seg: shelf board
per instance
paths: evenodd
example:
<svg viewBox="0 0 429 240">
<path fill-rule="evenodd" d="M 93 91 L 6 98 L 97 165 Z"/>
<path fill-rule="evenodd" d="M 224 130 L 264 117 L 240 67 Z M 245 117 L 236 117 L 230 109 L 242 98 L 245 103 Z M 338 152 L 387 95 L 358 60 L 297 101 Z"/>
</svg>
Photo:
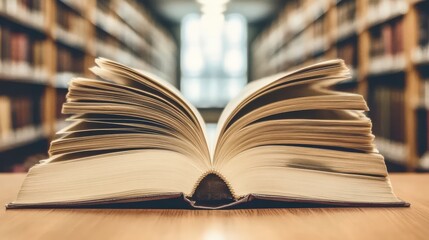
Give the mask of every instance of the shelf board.
<svg viewBox="0 0 429 240">
<path fill-rule="evenodd" d="M 88 20 L 87 16 L 86 16 L 82 13 L 86 10 L 77 6 L 72 2 L 70 2 L 66 0 L 58 0 L 58 2 L 65 6 L 68 9 L 72 11 L 81 17 L 87 20 Z"/>
<path fill-rule="evenodd" d="M 402 17 L 407 13 L 408 9 L 406 9 L 400 12 L 395 12 L 391 13 L 384 17 L 370 22 L 371 21 L 367 21 L 366 24 L 366 28 L 370 30 L 381 25 L 388 23 L 394 20 L 398 19 Z"/>
<path fill-rule="evenodd" d="M 30 126 L 26 127 L 16 130 L 5 137 L 0 138 L 0 152 L 8 151 L 9 150 L 24 146 L 37 141 L 43 139 L 47 137 L 47 134 L 42 125 L 38 125 L 40 126 Z"/>
<path fill-rule="evenodd" d="M 401 164 L 406 165 L 407 153 L 407 146 L 403 143 L 396 142 L 382 137 L 377 137 L 376 135 L 375 139 L 375 143 L 380 153 L 381 154 L 387 159 L 392 161 L 398 164 Z"/>
<path fill-rule="evenodd" d="M 367 76 L 372 78 L 384 76 L 389 75 L 393 75 L 403 73 L 405 73 L 405 69 L 391 69 L 389 70 L 385 70 L 377 72 L 368 72 Z"/>
<path fill-rule="evenodd" d="M 412 61 L 414 65 L 419 66 L 424 66 L 429 65 L 429 44 L 425 45 L 427 46 L 419 46 L 415 48 L 412 52 Z"/>
<path fill-rule="evenodd" d="M 85 45 L 76 44 L 71 41 L 70 41 L 64 36 L 57 35 L 59 36 L 55 36 L 54 38 L 57 43 L 63 46 L 73 50 L 78 51 L 85 54 L 86 52 Z"/>
<path fill-rule="evenodd" d="M 418 168 L 421 170 L 428 171 L 429 171 L 429 152 L 426 152 L 419 160 Z"/>
<path fill-rule="evenodd" d="M 404 73 L 406 70 L 406 60 L 403 53 L 399 53 L 401 54 L 391 55 L 387 55 L 379 57 L 370 58 L 369 61 L 370 62 L 367 75 L 370 77 L 374 77 L 379 76 L 396 74 L 400 73 Z M 378 69 L 376 66 L 371 66 L 371 64 L 376 65 L 378 65 Z M 376 71 L 373 70 L 376 69 Z"/>
<path fill-rule="evenodd" d="M 18 83 L 27 84 L 44 85 L 48 85 L 48 78 L 40 78 L 36 77 L 33 75 L 24 76 L 22 75 L 18 75 L 4 74 L 0 73 L 0 82 L 5 82 Z"/>
<path fill-rule="evenodd" d="M 37 24 L 34 20 L 30 19 L 24 15 L 12 15 L 4 11 L 0 11 L 0 21 L 5 21 L 13 25 L 18 26 L 29 31 L 31 31 L 38 34 L 46 37 L 48 32 L 45 26 L 44 25 L 43 27 L 44 23 L 40 24 Z"/>
<path fill-rule="evenodd" d="M 312 24 L 326 15 L 330 7 L 326 7 L 328 8 L 322 9 L 314 16 L 312 16 L 310 20 L 304 20 L 303 27 L 300 28 L 296 30 L 291 33 L 286 33 L 288 34 L 284 37 L 283 44 L 281 44 L 278 48 L 273 51 L 271 55 L 273 55 L 281 49 L 285 48 L 291 41 L 297 37 L 312 25 Z"/>
<path fill-rule="evenodd" d="M 75 77 L 84 76 L 84 73 L 63 72 L 62 72 L 57 72 L 53 86 L 58 89 L 63 89 L 67 90 L 69 86 L 70 81 Z"/>
<path fill-rule="evenodd" d="M 131 46 L 118 36 L 117 36 L 111 32 L 105 29 L 100 25 L 95 23 L 94 26 L 99 30 L 103 32 L 111 37 L 117 41 L 123 49 L 125 48 L 128 52 L 135 53 L 135 51 Z M 138 54 L 145 54 L 149 51 L 151 51 L 151 48 L 149 44 L 142 38 L 142 41 L 143 39 L 145 45 L 144 49 L 138 49 L 140 50 Z M 140 52 L 143 50 L 145 53 Z"/>
<path fill-rule="evenodd" d="M 352 29 L 347 31 L 346 33 L 338 36 L 338 33 L 337 36 L 335 38 L 334 42 L 335 44 L 339 44 L 355 38 L 358 36 L 358 27 L 352 27 Z"/>
</svg>

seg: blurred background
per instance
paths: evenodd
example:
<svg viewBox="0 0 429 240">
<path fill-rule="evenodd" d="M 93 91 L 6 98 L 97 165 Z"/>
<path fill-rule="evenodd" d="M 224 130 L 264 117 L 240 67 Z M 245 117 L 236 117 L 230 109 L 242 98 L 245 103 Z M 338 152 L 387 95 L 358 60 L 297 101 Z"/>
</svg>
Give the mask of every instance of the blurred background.
<svg viewBox="0 0 429 240">
<path fill-rule="evenodd" d="M 61 114 L 61 106 L 65 99 L 68 81 L 74 76 L 94 77 L 87 68 L 93 66 L 95 57 L 106 57 L 130 66 L 148 71 L 160 76 L 181 90 L 185 97 L 199 109 L 207 123 L 209 131 L 213 131 L 223 107 L 249 82 L 273 74 L 328 59 L 343 58 L 352 71 L 353 78 L 334 87 L 338 90 L 361 93 L 368 101 L 377 147 L 386 158 L 389 171 L 429 171 L 429 165 L 429 1 L 419 0 L 180 0 L 0 0 L 0 172 L 24 172 L 40 160 L 46 158 L 50 141 L 55 137 L 55 132 L 66 125 L 66 116 Z"/>
</svg>

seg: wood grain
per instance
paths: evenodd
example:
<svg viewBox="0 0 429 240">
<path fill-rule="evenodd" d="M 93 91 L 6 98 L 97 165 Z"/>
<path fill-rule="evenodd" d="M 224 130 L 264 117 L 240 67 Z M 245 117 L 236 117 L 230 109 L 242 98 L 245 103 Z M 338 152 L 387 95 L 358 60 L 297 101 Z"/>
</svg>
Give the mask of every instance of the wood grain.
<svg viewBox="0 0 429 240">
<path fill-rule="evenodd" d="M 429 174 L 392 174 L 391 178 L 395 192 L 398 196 L 412 204 L 410 208 L 314 208 L 224 210 L 173 210 L 139 209 L 50 209 L 34 210 L 30 209 L 12 210 L 0 209 L 0 239 L 134 239 L 138 238 L 153 239 L 201 239 L 210 240 L 233 239 L 383 239 L 429 239 Z M 0 203 L 4 204 L 13 201 L 25 176 L 21 174 L 0 174 Z"/>
</svg>

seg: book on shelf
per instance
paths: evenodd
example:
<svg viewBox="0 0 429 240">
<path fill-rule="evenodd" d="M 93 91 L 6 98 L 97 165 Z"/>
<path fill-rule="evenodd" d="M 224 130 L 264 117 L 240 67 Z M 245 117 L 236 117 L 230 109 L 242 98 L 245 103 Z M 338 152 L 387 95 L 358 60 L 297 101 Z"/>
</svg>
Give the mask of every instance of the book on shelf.
<svg viewBox="0 0 429 240">
<path fill-rule="evenodd" d="M 341 1 L 337 6 L 337 41 L 342 40 L 357 33 L 358 23 L 359 22 L 356 18 L 356 1 L 354 0 L 344 0 L 346 1 Z"/>
<path fill-rule="evenodd" d="M 407 149 L 405 144 L 406 140 L 405 131 L 405 92 L 403 86 L 398 84 L 386 85 L 380 84 L 382 85 L 376 85 L 371 88 L 369 99 L 370 107 L 373 111 L 370 112 L 370 116 L 372 120 L 374 133 L 377 137 L 376 142 L 377 146 L 381 153 L 383 153 L 386 158 L 401 163 L 405 163 Z M 392 78 L 392 82 L 396 79 Z"/>
<path fill-rule="evenodd" d="M 85 56 L 83 52 L 73 50 L 69 48 L 59 45 L 57 45 L 57 49 L 56 58 L 57 60 L 55 82 L 57 86 L 62 87 L 67 87 L 69 82 L 72 77 L 76 76 L 83 75 L 84 71 Z"/>
<path fill-rule="evenodd" d="M 391 72 L 401 71 L 405 69 L 405 64 L 403 34 L 403 18 L 398 20 L 384 24 L 370 32 L 371 41 L 370 50 L 370 55 L 369 74 L 375 74 Z"/>
<path fill-rule="evenodd" d="M 413 55 L 413 61 L 416 63 L 428 63 L 429 61 L 429 11 L 428 11 L 426 6 L 426 8 L 422 8 L 418 9 L 418 30 L 417 28 L 418 36 L 418 45 L 416 49 L 414 50 Z M 429 7 L 429 4 L 425 4 L 428 5 Z"/>
<path fill-rule="evenodd" d="M 19 146 L 33 140 L 43 137 L 45 133 L 42 126 L 42 120 L 40 112 L 43 107 L 39 97 L 28 96 L 23 94 L 17 94 L 12 96 L 0 94 L 0 151 L 10 150 L 13 146 Z"/>
<path fill-rule="evenodd" d="M 345 42 L 337 46 L 337 54 L 338 58 L 343 59 L 348 67 L 351 69 L 352 77 L 352 78 L 357 79 L 357 64 L 358 60 L 357 41 L 355 40 L 351 41 Z"/>
<path fill-rule="evenodd" d="M 100 79 L 75 78 L 71 82 L 63 112 L 72 115 L 69 119 L 73 124 L 58 133 L 59 137 L 51 143 L 49 158 L 30 169 L 15 201 L 7 205 L 8 208 L 66 207 L 99 204 L 141 202 L 164 199 L 179 199 L 188 207 L 203 208 L 220 208 L 264 200 L 284 202 L 300 202 L 347 206 L 409 206 L 393 194 L 383 157 L 374 146 L 370 120 L 363 112 L 369 110 L 363 97 L 357 94 L 339 92 L 327 89 L 332 85 L 351 76 L 343 60 L 332 60 L 319 63 L 291 72 L 279 74 L 250 83 L 239 96 L 230 102 L 221 114 L 215 139 L 208 139 L 201 114 L 174 87 L 153 75 L 100 57 L 91 71 Z"/>
<path fill-rule="evenodd" d="M 85 47 L 87 39 L 88 25 L 85 18 L 61 4 L 58 4 L 56 8 L 56 25 L 54 33 L 54 37 L 59 41 L 69 46 L 80 49 L 81 51 L 85 51 Z"/>
<path fill-rule="evenodd" d="M 9 96 L 5 95 L 0 95 L 0 103 L 2 111 L 0 114 L 1 129 L 0 134 L 6 133 L 18 129 L 23 128 L 30 125 L 40 125 L 41 119 L 38 113 L 42 107 L 39 101 L 33 97 L 22 95 Z"/>
<path fill-rule="evenodd" d="M 43 42 L 39 39 L 33 37 L 28 33 L 23 32 L 8 26 L 4 25 L 0 27 L 0 75 L 4 78 L 23 78 L 28 77 L 33 80 L 42 80 L 47 77 L 47 72 L 43 64 Z"/>
<path fill-rule="evenodd" d="M 4 0 L 0 2 L 0 14 L 6 14 L 10 16 L 16 20 L 24 23 L 29 26 L 34 27 L 43 31 L 45 20 L 44 12 L 45 6 L 46 1 L 42 0 L 30 0 L 32 1 L 24 0 Z"/>
<path fill-rule="evenodd" d="M 370 0 L 368 3 L 367 17 L 366 18 L 367 22 L 370 26 L 379 24 L 403 15 L 408 11 L 409 5 L 408 0 Z"/>
<path fill-rule="evenodd" d="M 423 71 L 421 73 L 421 77 L 419 89 L 420 90 L 419 95 L 419 101 L 418 105 L 416 109 L 417 115 L 417 154 L 420 159 L 418 168 L 419 167 L 425 170 L 429 170 L 429 72 Z"/>
</svg>

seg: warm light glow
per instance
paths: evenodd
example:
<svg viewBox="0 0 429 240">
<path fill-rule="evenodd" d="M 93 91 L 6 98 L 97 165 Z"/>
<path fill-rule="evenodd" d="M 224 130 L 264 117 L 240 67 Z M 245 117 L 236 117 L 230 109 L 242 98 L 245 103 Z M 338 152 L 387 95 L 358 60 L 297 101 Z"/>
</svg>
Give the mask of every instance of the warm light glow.
<svg viewBox="0 0 429 240">
<path fill-rule="evenodd" d="M 206 240 L 222 240 L 226 239 L 224 235 L 221 232 L 213 230 L 211 230 L 206 232 L 205 233 L 203 239 Z"/>
</svg>

